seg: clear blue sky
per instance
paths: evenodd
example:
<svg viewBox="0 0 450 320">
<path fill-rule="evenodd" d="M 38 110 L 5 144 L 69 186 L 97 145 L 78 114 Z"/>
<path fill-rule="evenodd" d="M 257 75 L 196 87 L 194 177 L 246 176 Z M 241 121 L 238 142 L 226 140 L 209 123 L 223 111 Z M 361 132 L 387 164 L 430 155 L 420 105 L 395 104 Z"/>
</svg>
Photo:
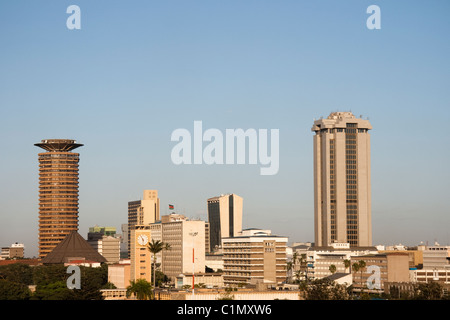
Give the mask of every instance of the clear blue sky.
<svg viewBox="0 0 450 320">
<path fill-rule="evenodd" d="M 450 4 L 447 0 L 413 1 L 349 0 L 345 1 L 255 0 L 200 1 L 196 0 L 148 1 L 55 1 L 1 1 L 0 10 L 0 247 L 21 241 L 26 247 L 26 256 L 37 255 L 38 223 L 38 148 L 32 145 L 42 139 L 55 138 L 75 139 L 86 145 L 80 149 L 80 234 L 86 238 L 90 225 L 115 226 L 120 232 L 120 225 L 127 222 L 127 201 L 140 199 L 143 189 L 159 189 L 162 214 L 167 214 L 169 203 L 187 216 L 206 220 L 206 199 L 224 193 L 236 193 L 244 198 L 244 226 L 271 229 L 275 234 L 288 236 L 290 241 L 314 241 L 312 134 L 310 130 L 314 120 L 333 111 L 351 111 L 369 118 L 372 124 L 372 215 L 374 244 L 417 244 L 421 241 L 449 243 L 450 207 L 448 200 L 450 173 L 449 161 L 450 77 Z M 172 131 L 178 128 L 193 130 L 193 120 L 202 120 L 204 128 L 280 129 L 280 170 L 276 176 L 259 176 L 259 165 L 174 165 L 170 159 Z M 381 7 L 381 30 L 366 29 L 367 7 L 373 3 Z M 68 30 L 66 9 L 71 3 L 81 7 L 81 30 Z"/>
</svg>

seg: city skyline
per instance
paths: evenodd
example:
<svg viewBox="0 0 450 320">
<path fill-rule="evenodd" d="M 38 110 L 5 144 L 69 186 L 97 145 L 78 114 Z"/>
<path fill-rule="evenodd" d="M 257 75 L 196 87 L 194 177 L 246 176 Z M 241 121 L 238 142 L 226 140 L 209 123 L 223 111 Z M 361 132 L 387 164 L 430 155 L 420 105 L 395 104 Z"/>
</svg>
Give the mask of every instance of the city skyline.
<svg viewBox="0 0 450 320">
<path fill-rule="evenodd" d="M 235 193 L 244 198 L 243 227 L 269 228 L 276 234 L 287 236 L 290 242 L 314 241 L 313 134 L 310 130 L 312 122 L 335 111 L 349 111 L 369 118 L 373 128 L 371 136 L 372 220 L 373 244 L 403 244 L 413 246 L 423 242 L 449 244 L 450 206 L 446 200 L 450 177 L 447 120 L 450 116 L 450 94 L 447 89 L 450 78 L 450 45 L 447 39 L 450 23 L 446 15 L 450 4 L 444 1 L 428 3 L 400 1 L 301 2 L 287 1 L 281 5 L 272 1 L 212 3 L 175 1 L 170 3 L 120 3 L 77 1 L 82 17 L 81 30 L 68 30 L 66 24 L 68 3 L 1 3 L 0 8 L 0 38 L 5 49 L 0 52 L 0 127 L 2 156 L 0 160 L 0 245 L 7 246 L 14 242 L 25 243 L 25 257 L 38 256 L 38 153 L 33 144 L 42 139 L 74 139 L 85 145 L 80 150 L 79 177 L 79 233 L 85 238 L 89 227 L 100 225 L 119 227 L 127 221 L 127 203 L 139 199 L 143 190 L 157 189 L 161 200 L 161 215 L 169 214 L 168 205 L 173 203 L 176 212 L 207 221 L 207 199 L 220 194 Z M 175 165 L 171 160 L 171 133 L 178 128 L 193 130 L 193 121 L 202 121 L 205 128 L 279 129 L 280 141 L 279 172 L 272 176 L 260 176 L 260 165 Z M 372 4 L 380 5 L 382 18 L 380 31 L 366 28 L 367 7 Z"/>
</svg>

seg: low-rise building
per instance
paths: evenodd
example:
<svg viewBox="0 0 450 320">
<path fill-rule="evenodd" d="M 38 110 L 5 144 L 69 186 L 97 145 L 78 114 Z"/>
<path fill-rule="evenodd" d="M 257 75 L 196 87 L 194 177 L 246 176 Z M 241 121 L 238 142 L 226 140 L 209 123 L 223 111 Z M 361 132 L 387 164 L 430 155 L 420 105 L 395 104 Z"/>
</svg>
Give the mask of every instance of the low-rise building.
<svg viewBox="0 0 450 320">
<path fill-rule="evenodd" d="M 416 283 L 416 282 L 423 283 L 435 282 L 439 282 L 447 286 L 450 286 L 450 266 L 445 268 L 435 269 L 414 269 L 410 270 L 410 281 Z"/>
<path fill-rule="evenodd" d="M 185 273 L 179 275 L 176 279 L 176 288 L 181 289 L 186 286 L 192 288 L 192 284 L 194 283 L 194 288 L 197 286 L 203 288 L 222 288 L 224 285 L 223 277 L 222 273 L 198 273 L 194 274 L 194 278 L 192 277 L 192 273 Z"/>
<path fill-rule="evenodd" d="M 423 269 L 444 269 L 450 266 L 450 246 L 442 246 L 438 244 L 433 245 L 435 246 L 427 246 L 423 251 Z"/>
<path fill-rule="evenodd" d="M 409 273 L 409 258 L 407 253 L 401 252 L 397 252 L 395 253 L 375 254 L 362 256 L 352 257 L 351 261 L 352 269 L 353 285 L 356 291 L 372 292 L 379 293 L 383 291 L 385 282 L 394 283 L 409 282 L 410 278 Z M 365 266 L 358 270 L 354 269 L 353 265 L 360 262 L 364 260 Z"/>
<path fill-rule="evenodd" d="M 24 244 L 18 243 L 17 242 L 8 247 L 3 247 L 1 248 L 1 252 L 0 259 L 13 259 L 17 258 L 21 259 L 24 258 Z"/>
<path fill-rule="evenodd" d="M 237 237 L 222 238 L 223 257 L 224 263 L 223 275 L 225 286 L 247 285 L 251 283 L 262 282 L 274 285 L 280 284 L 286 280 L 286 272 L 287 260 L 286 249 L 288 238 L 280 236 L 272 235 L 270 230 L 252 229 L 245 229 Z"/>
<path fill-rule="evenodd" d="M 334 273 L 350 273 L 350 265 L 346 267 L 346 260 L 349 264 L 352 258 L 367 255 L 379 253 L 375 247 L 352 247 L 347 243 L 333 243 L 329 246 L 318 247 L 314 246 L 307 249 L 307 277 L 309 280 L 320 279 L 330 276 L 332 273 L 329 266 L 334 266 L 335 268 Z"/>
<path fill-rule="evenodd" d="M 219 271 L 223 270 L 224 266 L 223 255 L 222 253 L 219 253 L 215 254 L 206 254 L 205 257 L 205 267 L 207 267 L 211 269 L 216 272 Z"/>
<path fill-rule="evenodd" d="M 130 284 L 131 267 L 131 263 L 129 259 L 124 259 L 126 260 L 121 260 L 117 263 L 109 265 L 108 268 L 108 282 L 113 284 L 119 289 L 127 288 Z"/>
</svg>

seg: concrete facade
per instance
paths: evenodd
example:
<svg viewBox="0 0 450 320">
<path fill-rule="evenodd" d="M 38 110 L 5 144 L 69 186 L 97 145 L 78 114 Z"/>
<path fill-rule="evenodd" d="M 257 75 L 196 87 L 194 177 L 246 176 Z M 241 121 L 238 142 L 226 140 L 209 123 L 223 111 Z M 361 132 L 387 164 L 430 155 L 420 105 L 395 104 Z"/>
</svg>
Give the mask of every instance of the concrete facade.
<svg viewBox="0 0 450 320">
<path fill-rule="evenodd" d="M 108 282 L 113 283 L 118 289 L 122 289 L 126 288 L 130 285 L 131 265 L 130 260 L 122 260 L 118 263 L 112 264 L 108 266 Z"/>
<path fill-rule="evenodd" d="M 316 279 L 320 279 L 331 275 L 330 266 L 333 265 L 336 267 L 336 273 L 350 273 L 351 267 L 345 268 L 345 260 L 351 261 L 353 257 L 355 259 L 360 256 L 377 254 L 378 252 L 375 247 L 352 247 L 347 243 L 333 243 L 332 245 L 324 247 L 310 247 L 307 251 L 307 278 L 311 280 Z"/>
<path fill-rule="evenodd" d="M 370 136 L 368 132 L 372 127 L 367 119 L 357 118 L 350 112 L 333 112 L 325 119 L 315 120 L 312 130 L 315 134 L 313 139 L 314 145 L 314 160 L 315 246 L 327 246 L 334 242 L 348 243 L 352 246 L 372 246 L 371 199 L 370 154 Z"/>
<path fill-rule="evenodd" d="M 170 278 L 175 283 L 176 277 L 185 273 L 205 273 L 205 222 L 198 220 L 184 220 L 180 219 L 176 221 L 169 221 L 161 224 L 162 230 L 162 241 L 170 245 L 170 250 L 163 250 L 162 255 L 162 272 Z"/>
<path fill-rule="evenodd" d="M 234 286 L 242 284 L 254 284 L 258 282 L 270 283 L 276 285 L 286 280 L 287 274 L 286 268 L 287 262 L 287 258 L 286 249 L 288 238 L 273 235 L 267 230 L 252 229 L 242 230 L 242 234 L 231 238 L 222 238 L 222 242 L 224 266 L 223 272 L 224 282 L 225 286 Z"/>
<path fill-rule="evenodd" d="M 410 281 L 409 268 L 409 258 L 407 253 L 398 252 L 398 253 L 379 254 L 353 257 L 351 260 L 351 264 L 357 263 L 362 259 L 366 264 L 365 269 L 358 271 L 352 270 L 353 284 L 357 291 L 361 291 L 361 289 L 366 292 L 380 292 L 384 290 L 385 284 L 386 282 L 391 283 L 401 283 Z M 373 288 L 369 288 L 369 284 L 373 286 Z"/>
<path fill-rule="evenodd" d="M 98 239 L 87 240 L 89 244 L 103 256 L 107 261 L 107 263 L 115 263 L 119 262 L 120 258 L 120 239 L 110 236 L 106 236 L 102 235 L 102 237 Z"/>
</svg>

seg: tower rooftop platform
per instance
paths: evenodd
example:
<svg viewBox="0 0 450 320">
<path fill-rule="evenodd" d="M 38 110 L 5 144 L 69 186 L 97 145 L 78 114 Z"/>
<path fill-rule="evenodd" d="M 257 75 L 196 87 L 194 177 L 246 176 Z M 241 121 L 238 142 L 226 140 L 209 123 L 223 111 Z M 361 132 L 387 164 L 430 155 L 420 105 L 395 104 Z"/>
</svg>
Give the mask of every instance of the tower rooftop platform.
<svg viewBox="0 0 450 320">
<path fill-rule="evenodd" d="M 68 152 L 84 145 L 76 142 L 78 141 L 66 139 L 47 139 L 45 140 L 41 140 L 41 142 L 39 143 L 34 144 L 34 145 L 43 149 L 50 152 Z"/>
</svg>

